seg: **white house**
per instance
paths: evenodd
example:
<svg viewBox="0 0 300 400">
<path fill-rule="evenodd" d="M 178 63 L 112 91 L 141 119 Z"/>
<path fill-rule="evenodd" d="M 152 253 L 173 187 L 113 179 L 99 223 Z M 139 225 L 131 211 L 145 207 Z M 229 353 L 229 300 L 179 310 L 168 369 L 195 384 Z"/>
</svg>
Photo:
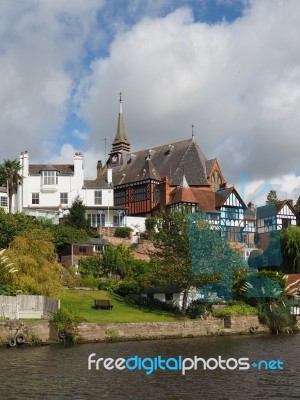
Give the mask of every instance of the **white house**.
<svg viewBox="0 0 300 400">
<path fill-rule="evenodd" d="M 93 227 L 100 226 L 113 226 L 125 224 L 126 208 L 118 207 L 114 207 L 114 193 L 112 181 L 112 171 L 107 169 L 106 174 L 98 177 L 94 180 L 84 180 L 83 154 L 75 152 L 73 164 L 30 164 L 28 151 L 23 151 L 20 156 L 20 160 L 21 168 L 20 173 L 24 177 L 23 183 L 19 188 L 18 193 L 14 200 L 14 212 L 22 212 L 37 217 L 51 219 L 56 222 L 62 217 L 67 214 L 75 198 L 79 196 L 82 200 L 86 208 L 86 215 Z M 2 203 L 7 206 L 7 201 L 3 195 Z"/>
</svg>

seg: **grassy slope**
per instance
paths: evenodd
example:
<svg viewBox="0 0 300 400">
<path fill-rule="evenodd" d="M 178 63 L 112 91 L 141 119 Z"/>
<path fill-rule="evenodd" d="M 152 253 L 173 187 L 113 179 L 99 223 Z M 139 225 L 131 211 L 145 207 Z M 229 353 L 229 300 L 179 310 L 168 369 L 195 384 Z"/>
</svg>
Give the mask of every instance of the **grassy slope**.
<svg viewBox="0 0 300 400">
<path fill-rule="evenodd" d="M 177 321 L 181 318 L 173 315 L 173 314 L 162 311 L 148 311 L 137 306 L 127 304 L 125 299 L 121 297 L 105 291 L 65 290 L 60 293 L 61 306 L 70 305 L 74 307 L 87 322 L 140 322 Z M 113 305 L 113 310 L 97 310 L 93 308 L 95 298 L 96 299 L 110 299 Z"/>
</svg>

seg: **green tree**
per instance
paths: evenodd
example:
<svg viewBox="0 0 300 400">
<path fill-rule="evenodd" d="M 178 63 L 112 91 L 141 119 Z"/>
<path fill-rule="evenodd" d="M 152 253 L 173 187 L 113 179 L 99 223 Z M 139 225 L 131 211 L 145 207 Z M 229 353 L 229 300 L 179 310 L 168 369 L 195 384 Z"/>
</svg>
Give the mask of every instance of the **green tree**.
<svg viewBox="0 0 300 400">
<path fill-rule="evenodd" d="M 190 248 L 189 234 L 188 233 L 187 213 L 183 212 L 168 213 L 164 211 L 157 217 L 157 233 L 154 234 L 154 244 L 156 249 L 152 252 L 150 262 L 154 270 L 152 277 L 152 285 L 167 286 L 177 286 L 183 289 L 182 313 L 185 314 L 187 306 L 188 294 L 192 287 L 199 287 L 210 282 L 215 281 L 216 276 L 208 275 L 198 275 L 194 273 L 192 266 L 192 260 Z"/>
<path fill-rule="evenodd" d="M 154 218 L 146 218 L 145 221 L 145 226 L 148 238 L 149 239 L 151 240 L 154 234 L 156 225 L 157 225 L 157 220 Z"/>
<path fill-rule="evenodd" d="M 281 231 L 281 243 L 283 259 L 282 266 L 282 272 L 287 273 L 300 273 L 300 227 L 296 226 L 289 226 L 288 228 Z"/>
<path fill-rule="evenodd" d="M 79 229 L 73 226 L 61 224 L 56 224 L 48 223 L 48 228 L 53 236 L 53 241 L 57 250 L 58 254 L 66 244 L 73 243 L 84 243 L 88 239 L 88 235 L 86 229 Z"/>
<path fill-rule="evenodd" d="M 56 262 L 56 258 L 55 247 L 52 241 L 51 233 L 40 228 L 36 228 L 25 232 L 15 238 L 6 252 L 7 257 L 14 263 L 14 267 L 17 269 L 17 273 L 5 276 L 5 283 L 16 287 L 24 293 L 50 296 L 54 297 L 62 287 L 62 283 L 63 267 Z"/>
<path fill-rule="evenodd" d="M 118 275 L 122 278 L 126 277 L 129 273 L 131 265 L 134 260 L 133 253 L 132 249 L 126 247 L 121 244 L 117 246 L 111 245 L 107 246 L 103 255 L 102 262 L 103 270 L 106 275 L 112 275 L 110 274 Z"/>
<path fill-rule="evenodd" d="M 72 203 L 72 204 L 69 210 L 69 214 L 65 217 L 65 221 L 66 225 L 72 226 L 77 228 L 79 229 L 83 229 L 87 230 L 89 227 L 89 225 L 85 215 L 85 207 L 83 203 L 83 202 L 79 196 L 77 196 Z"/>
<path fill-rule="evenodd" d="M 20 162 L 16 160 L 5 160 L 0 166 L 0 186 L 6 185 L 7 189 L 8 198 L 9 214 L 12 210 L 12 199 L 13 195 L 17 193 L 18 187 L 23 181 L 23 176 L 19 173 L 21 168 Z"/>
<path fill-rule="evenodd" d="M 275 204 L 279 202 L 280 201 L 277 196 L 276 190 L 271 189 L 268 195 L 267 196 L 266 204 L 269 205 Z"/>
<path fill-rule="evenodd" d="M 297 213 L 300 214 L 300 196 L 299 196 L 295 205 L 295 207 L 294 207 Z"/>
</svg>

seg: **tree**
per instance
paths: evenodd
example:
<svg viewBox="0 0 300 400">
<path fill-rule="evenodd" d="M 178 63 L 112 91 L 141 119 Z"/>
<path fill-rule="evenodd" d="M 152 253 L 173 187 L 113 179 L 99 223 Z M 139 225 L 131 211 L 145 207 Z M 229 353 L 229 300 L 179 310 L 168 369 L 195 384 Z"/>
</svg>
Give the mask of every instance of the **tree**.
<svg viewBox="0 0 300 400">
<path fill-rule="evenodd" d="M 151 240 L 155 231 L 155 228 L 157 224 L 157 220 L 154 218 L 146 218 L 145 221 L 145 226 L 147 234 L 149 240 Z"/>
<path fill-rule="evenodd" d="M 157 219 L 157 231 L 154 235 L 154 240 L 155 250 L 151 254 L 151 258 L 150 262 L 155 270 L 152 276 L 152 285 L 167 286 L 177 286 L 183 289 L 182 313 L 185 314 L 187 306 L 188 295 L 191 288 L 194 287 L 198 288 L 204 284 L 216 281 L 216 276 L 210 274 L 204 275 L 195 274 L 192 267 L 192 260 L 189 237 L 187 216 L 188 214 L 182 211 L 171 213 L 163 211 Z"/>
<path fill-rule="evenodd" d="M 126 277 L 129 273 L 131 265 L 134 260 L 133 254 L 133 250 L 124 246 L 122 244 L 115 246 L 111 245 L 107 246 L 103 255 L 102 262 L 103 270 L 106 275 L 115 274 L 113 275 L 118 275 L 122 278 Z"/>
<path fill-rule="evenodd" d="M 281 243 L 283 259 L 282 266 L 282 272 L 287 273 L 300 273 L 300 227 L 296 226 L 289 226 L 288 228 L 281 231 Z"/>
<path fill-rule="evenodd" d="M 23 181 L 23 176 L 19 172 L 21 168 L 20 162 L 16 160 L 4 160 L 3 164 L 0 165 L 0 186 L 6 184 L 8 197 L 9 213 L 11 213 L 12 209 L 12 199 L 13 195 L 17 193 L 18 187 Z"/>
<path fill-rule="evenodd" d="M 7 257 L 14 263 L 14 268 L 18 271 L 13 274 L 7 274 L 5 277 L 5 283 L 17 288 L 26 294 L 43 295 L 54 297 L 62 287 L 62 283 L 63 267 L 56 262 L 56 258 L 55 247 L 52 241 L 51 233 L 42 228 L 37 228 L 24 232 L 15 238 L 6 253 Z"/>
<path fill-rule="evenodd" d="M 299 196 L 294 208 L 295 208 L 296 211 L 299 215 L 300 213 L 300 196 Z"/>
<path fill-rule="evenodd" d="M 270 205 L 278 203 L 280 201 L 277 196 L 276 190 L 271 189 L 268 195 L 267 196 L 266 205 Z"/>
<path fill-rule="evenodd" d="M 79 229 L 83 229 L 88 230 L 89 226 L 88 222 L 85 216 L 85 207 L 83 203 L 83 202 L 79 196 L 77 196 L 72 203 L 72 204 L 69 210 L 69 214 L 65 217 L 65 221 L 66 225 L 72 226 L 77 228 Z"/>
</svg>

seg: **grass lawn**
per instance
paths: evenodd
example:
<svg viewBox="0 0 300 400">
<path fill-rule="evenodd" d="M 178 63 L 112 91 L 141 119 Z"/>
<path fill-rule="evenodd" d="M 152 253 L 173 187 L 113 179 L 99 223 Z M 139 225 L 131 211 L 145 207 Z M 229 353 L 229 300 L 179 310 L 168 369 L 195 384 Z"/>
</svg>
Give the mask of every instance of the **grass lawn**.
<svg viewBox="0 0 300 400">
<path fill-rule="evenodd" d="M 71 306 L 78 311 L 83 318 L 88 322 L 94 322 L 98 323 L 105 322 L 164 322 L 178 321 L 182 319 L 182 318 L 173 314 L 163 311 L 149 311 L 140 307 L 129 304 L 127 302 L 124 298 L 108 292 L 100 290 L 91 291 L 81 290 L 63 290 L 60 294 L 61 306 Z M 95 299 L 109 299 L 113 306 L 113 310 L 97 310 L 93 307 Z"/>
</svg>

